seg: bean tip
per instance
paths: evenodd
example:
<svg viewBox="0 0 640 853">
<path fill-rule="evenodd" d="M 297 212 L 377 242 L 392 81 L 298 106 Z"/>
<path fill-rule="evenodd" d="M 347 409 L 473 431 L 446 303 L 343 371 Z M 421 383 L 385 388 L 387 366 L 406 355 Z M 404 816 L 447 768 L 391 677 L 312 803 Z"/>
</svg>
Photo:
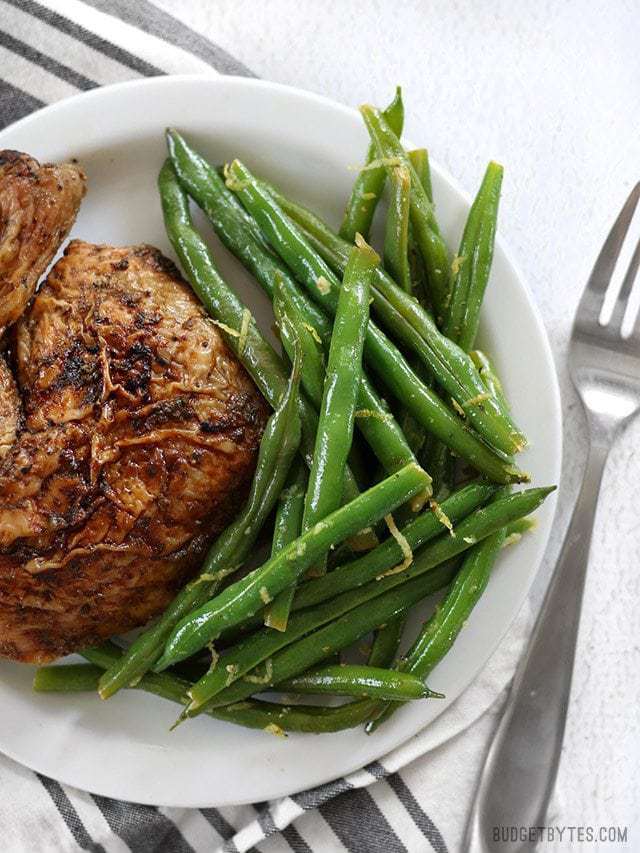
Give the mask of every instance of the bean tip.
<svg viewBox="0 0 640 853">
<path fill-rule="evenodd" d="M 169 730 L 171 732 L 173 731 L 187 719 L 187 709 L 184 710 L 174 722 L 170 727 Z"/>
<path fill-rule="evenodd" d="M 425 685 L 424 697 L 427 698 L 442 699 L 446 698 L 445 694 L 435 691 L 429 688 Z"/>
<path fill-rule="evenodd" d="M 99 681 L 97 691 L 99 696 L 101 700 L 106 700 L 110 698 L 116 691 L 110 683 L 110 682 L 106 680 L 104 675 Z"/>
</svg>

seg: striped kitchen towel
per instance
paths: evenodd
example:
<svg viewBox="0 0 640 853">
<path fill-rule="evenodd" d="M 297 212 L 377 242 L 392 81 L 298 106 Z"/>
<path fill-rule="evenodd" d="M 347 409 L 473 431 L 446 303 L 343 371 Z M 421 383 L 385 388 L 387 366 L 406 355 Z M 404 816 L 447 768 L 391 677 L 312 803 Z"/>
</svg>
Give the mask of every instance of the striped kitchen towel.
<svg viewBox="0 0 640 853">
<path fill-rule="evenodd" d="M 95 853 L 217 851 L 349 851 L 458 851 L 475 782 L 503 695 L 529 627 L 524 613 L 473 686 L 430 727 L 384 758 L 345 778 L 276 801 L 236 807 L 193 809 L 158 808 L 116 801 L 68 787 L 0 756 L 0 847 L 4 853 L 89 850 Z M 45 105 L 91 88 L 143 76 L 191 72 L 251 75 L 249 70 L 224 51 L 145 0 L 0 0 L 0 128 Z"/>
</svg>

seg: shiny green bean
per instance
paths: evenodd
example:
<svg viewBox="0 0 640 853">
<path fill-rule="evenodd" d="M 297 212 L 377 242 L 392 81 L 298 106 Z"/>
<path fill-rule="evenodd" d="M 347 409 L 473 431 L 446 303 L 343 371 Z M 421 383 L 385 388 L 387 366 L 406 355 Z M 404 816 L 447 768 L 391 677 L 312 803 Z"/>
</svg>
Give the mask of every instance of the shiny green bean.
<svg viewBox="0 0 640 853">
<path fill-rule="evenodd" d="M 384 264 L 386 269 L 395 280 L 408 294 L 412 294 L 413 288 L 409 257 L 409 218 L 410 196 L 410 175 L 407 168 L 397 167 L 390 172 L 390 197 L 387 215 L 384 244 Z"/>
<path fill-rule="evenodd" d="M 340 230 L 341 236 L 350 243 L 354 243 L 356 234 L 360 233 L 367 240 L 375 211 L 384 187 L 386 174 L 383 166 L 371 167 L 372 161 L 375 157 L 375 148 L 371 143 L 368 149 L 365 168 L 359 172 L 353 187 Z M 394 98 L 383 112 L 386 120 L 399 137 L 402 133 L 404 118 L 404 109 L 401 90 L 398 86 Z"/>
<path fill-rule="evenodd" d="M 372 666 L 340 664 L 342 665 L 327 665 L 299 674 L 279 683 L 278 690 L 296 694 L 320 694 L 339 695 L 397 701 L 407 701 L 430 697 L 430 692 L 419 678 L 408 673 Z"/>
<path fill-rule="evenodd" d="M 272 543 L 271 556 L 275 556 L 301 534 L 305 495 L 307 488 L 308 476 L 306 468 L 302 463 L 294 464 L 291 470 L 285 487 L 279 497 L 274 525 Z M 265 612 L 264 624 L 281 632 L 286 630 L 295 588 L 291 587 L 282 591 L 274 600 Z M 289 324 L 283 323 L 283 329 Z"/>
<path fill-rule="evenodd" d="M 367 659 L 368 666 L 388 668 L 392 665 L 397 654 L 406 621 L 406 617 L 402 614 L 388 621 L 386 624 L 377 628 L 374 637 Z"/>
<path fill-rule="evenodd" d="M 343 501 L 340 486 L 352 443 L 357 399 L 362 375 L 362 354 L 369 313 L 369 295 L 371 276 L 379 261 L 378 255 L 363 241 L 353 247 L 340 290 L 330 346 L 312 465 L 310 471 L 301 529 L 306 532 L 337 509 Z M 326 554 L 310 568 L 310 572 L 317 575 L 325 574 L 326 568 Z"/>
<path fill-rule="evenodd" d="M 480 188 L 468 215 L 455 264 L 451 295 L 445 316 L 444 331 L 447 336 L 458 343 L 465 352 L 473 348 L 479 322 L 480 309 L 488 281 L 492 263 L 503 170 L 499 164 L 491 162 L 488 166 Z"/>
</svg>

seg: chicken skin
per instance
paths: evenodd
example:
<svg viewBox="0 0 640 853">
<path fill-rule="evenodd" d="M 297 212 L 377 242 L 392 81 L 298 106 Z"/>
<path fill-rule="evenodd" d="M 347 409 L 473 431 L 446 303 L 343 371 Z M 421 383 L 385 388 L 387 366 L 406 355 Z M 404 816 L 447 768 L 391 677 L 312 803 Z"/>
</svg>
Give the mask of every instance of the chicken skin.
<svg viewBox="0 0 640 853">
<path fill-rule="evenodd" d="M 40 664 L 145 623 L 168 604 L 175 592 L 196 571 L 207 545 L 229 522 L 247 494 L 268 409 L 257 390 L 171 262 L 151 246 L 116 248 L 73 240 L 11 332 L 11 372 L 0 362 L 0 656 Z"/>
</svg>

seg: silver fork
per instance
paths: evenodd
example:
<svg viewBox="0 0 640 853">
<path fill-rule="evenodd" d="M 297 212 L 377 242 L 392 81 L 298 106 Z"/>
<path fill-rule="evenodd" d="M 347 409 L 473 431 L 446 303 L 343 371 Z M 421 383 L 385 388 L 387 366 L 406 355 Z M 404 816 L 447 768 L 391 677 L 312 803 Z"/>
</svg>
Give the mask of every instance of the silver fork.
<svg viewBox="0 0 640 853">
<path fill-rule="evenodd" d="M 608 454 L 615 440 L 640 407 L 640 317 L 636 321 L 630 336 L 622 338 L 621 326 L 640 262 L 640 242 L 636 245 L 609 323 L 601 326 L 599 318 L 612 275 L 640 197 L 640 183 L 635 186 L 622 209 L 598 257 L 578 307 L 572 331 L 569 353 L 570 375 L 581 399 L 588 423 L 590 442 L 588 458 L 581 489 L 552 579 L 548 589 L 525 656 L 517 671 L 504 714 L 487 756 L 468 823 L 464 850 L 475 853 L 508 849 L 511 853 L 535 849 L 535 837 L 506 845 L 500 837 L 500 827 L 543 827 L 549 800 L 556 778 L 565 727 L 582 598 L 599 491 Z"/>
</svg>

